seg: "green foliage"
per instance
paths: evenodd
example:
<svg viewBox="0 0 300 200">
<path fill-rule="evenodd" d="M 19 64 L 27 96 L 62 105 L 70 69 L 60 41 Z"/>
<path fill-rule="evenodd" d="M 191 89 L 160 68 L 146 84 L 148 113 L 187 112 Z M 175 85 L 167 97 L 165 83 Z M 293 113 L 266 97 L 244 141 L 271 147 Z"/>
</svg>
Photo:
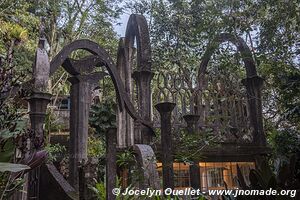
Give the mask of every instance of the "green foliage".
<svg viewBox="0 0 300 200">
<path fill-rule="evenodd" d="M 47 144 L 45 147 L 46 152 L 47 150 L 48 156 L 48 161 L 51 162 L 56 161 L 59 156 L 61 156 L 66 153 L 66 149 L 65 146 L 63 146 L 57 143 L 58 144 L 51 145 L 53 144 Z"/>
<path fill-rule="evenodd" d="M 91 127 L 95 129 L 95 134 L 96 134 L 103 138 L 104 142 L 105 135 L 110 128 L 115 128 L 116 126 L 116 107 L 115 103 L 112 102 L 114 101 L 105 101 L 105 102 L 93 105 L 92 105 L 90 113 L 89 123 Z"/>
<path fill-rule="evenodd" d="M 9 162 L 12 158 L 12 157 L 14 154 L 15 149 L 15 145 L 13 141 L 13 138 L 9 138 L 11 139 L 2 140 L 0 156 L 0 162 Z"/>
<path fill-rule="evenodd" d="M 88 138 L 88 156 L 93 157 L 95 157 L 100 158 L 105 156 L 105 145 L 104 145 L 102 140 L 101 139 L 91 135 Z"/>
<path fill-rule="evenodd" d="M 106 187 L 104 182 L 99 182 L 96 180 L 94 180 L 95 184 L 94 186 L 90 186 L 89 188 L 94 192 L 95 196 L 96 199 L 99 200 L 105 200 L 106 198 Z M 117 197 L 116 195 L 116 200 L 131 200 L 136 199 L 131 197 L 133 196 L 124 196 L 118 195 Z M 117 187 L 120 186 L 120 179 L 117 179 Z M 128 187 L 131 188 L 131 186 Z"/>
<path fill-rule="evenodd" d="M 0 37 L 4 38 L 4 40 L 8 40 L 9 41 L 13 39 L 19 41 L 19 42 L 27 40 L 28 36 L 28 31 L 19 25 L 18 24 L 14 24 L 9 22 L 1 22 L 0 20 L 0 25 L 2 28 L 0 32 Z"/>
<path fill-rule="evenodd" d="M 13 100 L 14 96 L 9 96 L 5 97 L 1 97 L 0 100 L 0 163 L 1 161 L 0 168 L 0 195 L 1 195 L 0 199 L 7 198 L 15 191 L 20 188 L 23 183 L 21 179 L 17 179 L 11 180 L 10 177 L 9 172 L 17 172 L 22 171 L 29 168 L 27 166 L 11 163 L 14 155 L 16 146 L 15 139 L 25 133 L 27 124 L 25 119 L 22 118 L 24 114 L 19 110 L 20 106 L 17 100 Z M 9 72 L 11 72 L 6 64 L 0 65 L 0 96 L 4 92 L 10 92 L 14 83 L 13 78 Z"/>
<path fill-rule="evenodd" d="M 39 22 L 38 17 L 31 14 L 29 11 L 31 3 L 25 0 L 20 0 L 14 1 L 2 0 L 0 6 L 0 24 L 1 28 L 0 35 L 0 55 L 4 57 L 9 64 L 14 68 L 14 74 L 17 78 L 17 76 L 22 75 L 22 81 L 26 80 L 29 74 L 28 71 L 32 67 L 34 53 L 36 46 L 36 38 L 37 40 Z"/>
<path fill-rule="evenodd" d="M 89 188 L 93 191 L 96 199 L 99 200 L 104 200 L 106 197 L 106 188 L 104 183 L 102 182 L 97 182 L 97 180 L 94 180 L 95 184 L 94 186 L 90 186 Z"/>
<path fill-rule="evenodd" d="M 15 101 L 10 97 L 6 98 L 4 98 L 0 99 L 0 137 L 1 139 L 0 144 L 4 145 L 6 141 L 10 138 L 14 138 L 21 134 L 25 132 L 26 126 L 27 126 L 26 121 L 23 117 L 24 113 L 20 112 L 19 105 L 17 101 Z M 1 80 L 0 78 L 0 87 L 3 88 L 7 88 L 7 91 L 10 91 L 12 79 L 4 78 Z M 9 76 L 8 74 L 4 74 L 4 76 Z"/>
<path fill-rule="evenodd" d="M 269 135 L 269 144 L 270 142 L 272 149 L 273 147 L 273 153 L 275 158 L 280 158 L 285 160 L 289 158 L 292 155 L 298 152 L 300 152 L 300 142 L 298 138 L 299 133 L 295 130 L 291 129 L 285 129 L 281 130 L 273 130 Z"/>
<path fill-rule="evenodd" d="M 299 92 L 300 84 L 300 73 L 299 68 L 295 68 L 292 64 L 292 66 L 281 61 L 276 61 L 268 60 L 261 64 L 261 72 L 266 79 L 269 87 L 264 87 L 264 100 L 265 102 L 264 107 L 266 108 L 267 114 L 266 116 L 269 121 L 275 121 L 276 128 L 280 126 L 286 128 L 290 128 L 294 127 L 299 130 L 300 125 L 299 123 L 300 117 L 300 113 L 299 109 L 300 105 L 300 90 Z"/>
<path fill-rule="evenodd" d="M 125 150 L 125 151 L 118 154 L 117 157 L 117 164 L 120 168 L 124 168 L 125 169 L 136 164 L 136 158 L 134 152 L 130 150 Z"/>
<path fill-rule="evenodd" d="M 18 136 L 19 135 L 23 132 L 27 125 L 25 120 L 24 119 L 16 118 L 13 120 L 9 121 L 8 119 L 14 115 L 16 114 L 12 112 L 14 111 L 12 110 L 8 111 L 10 112 L 6 117 L 0 118 L 0 122 L 3 122 L 1 127 L 0 136 L 4 139 L 6 139 Z"/>
<path fill-rule="evenodd" d="M 51 132 L 58 132 L 62 130 L 66 130 L 66 126 L 67 126 L 63 121 L 61 122 L 57 119 L 59 119 L 59 113 L 54 111 L 54 109 L 52 108 L 48 108 L 46 113 L 45 124 L 45 129 L 48 133 Z"/>
<path fill-rule="evenodd" d="M 285 2 L 281 0 L 253 1 L 232 1 L 222 0 L 218 1 L 214 0 L 195 1 L 181 0 L 171 1 L 151 0 L 144 0 L 142 1 L 131 1 L 126 5 L 133 12 L 144 14 L 147 16 L 150 29 L 153 65 L 156 71 L 178 71 L 178 69 L 187 69 L 196 75 L 201 59 L 208 44 L 217 34 L 226 32 L 243 38 L 250 48 L 257 66 L 257 70 L 265 78 L 264 95 L 264 115 L 272 126 L 296 126 L 299 131 L 299 68 L 299 50 L 298 45 L 300 37 L 298 33 L 300 27 L 299 18 L 300 3 L 294 0 Z M 241 56 L 233 45 L 229 43 L 223 43 L 220 47 L 213 55 L 208 68 L 209 73 L 214 72 L 223 74 L 223 71 L 228 71 L 236 75 L 240 78 L 245 78 L 245 70 L 241 61 Z"/>
<path fill-rule="evenodd" d="M 12 163 L 16 147 L 15 140 L 22 137 L 27 131 L 27 121 L 24 117 L 25 113 L 22 111 L 22 107 L 19 101 L 19 96 L 15 96 L 10 94 L 13 86 L 17 85 L 23 78 L 11 76 L 14 72 L 13 65 L 10 65 L 9 59 L 5 59 L 0 65 L 0 130 L 0 160 L 1 164 L 0 169 L 1 172 L 6 171 L 0 174 L 0 188 L 1 200 L 6 197 L 6 199 L 17 190 L 21 188 L 23 182 L 22 178 L 17 178 L 11 179 L 8 172 L 18 172 L 23 171 L 28 168 L 28 166 L 17 164 Z M 8 34 L 13 34 L 7 37 L 20 37 L 18 38 L 7 38 L 10 39 L 22 39 L 20 35 L 19 36 L 15 35 L 21 28 L 16 25 L 12 25 L 10 28 L 16 28 L 15 32 L 5 33 Z M 5 91 L 8 96 L 2 96 Z M 8 27 L 8 29 L 4 31 L 11 31 Z"/>
<path fill-rule="evenodd" d="M 8 176 L 7 173 L 0 173 L 0 200 L 3 200 L 8 199 L 17 191 L 21 190 L 23 185 L 25 182 L 26 181 L 22 178 L 13 179 L 13 181 L 9 180 L 7 182 L 8 177 L 1 179 L 6 176 L 4 175 Z"/>
</svg>

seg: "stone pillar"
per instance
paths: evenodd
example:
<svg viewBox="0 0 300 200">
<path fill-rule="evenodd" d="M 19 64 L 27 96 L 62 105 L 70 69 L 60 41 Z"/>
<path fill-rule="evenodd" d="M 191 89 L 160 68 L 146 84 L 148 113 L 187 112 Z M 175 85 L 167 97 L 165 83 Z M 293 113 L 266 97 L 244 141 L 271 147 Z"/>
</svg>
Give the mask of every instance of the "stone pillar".
<svg viewBox="0 0 300 200">
<path fill-rule="evenodd" d="M 199 160 L 193 160 L 193 164 L 190 165 L 190 175 L 191 187 L 195 189 L 199 189 L 201 188 L 200 175 L 200 171 Z M 183 117 L 187 124 L 187 130 L 189 134 L 197 134 L 198 126 L 198 122 L 201 116 L 192 114 L 190 115 L 184 115 Z"/>
<path fill-rule="evenodd" d="M 117 150 L 117 129 L 115 128 L 110 128 L 106 134 L 106 199 L 113 200 L 117 199 L 116 198 L 116 197 L 112 192 L 113 188 L 117 187 L 116 186 L 117 170 L 116 158 Z"/>
<path fill-rule="evenodd" d="M 253 135 L 252 133 L 253 139 L 253 144 L 260 146 L 266 146 L 266 139 L 265 134 L 263 128 L 262 104 L 261 97 L 261 89 L 263 85 L 263 80 L 262 78 L 258 76 L 254 76 L 254 77 L 243 79 L 242 82 L 245 86 L 247 90 L 247 95 L 249 108 L 250 120 L 251 125 L 253 129 Z"/>
<path fill-rule="evenodd" d="M 71 105 L 70 114 L 70 148 L 69 155 L 70 153 L 69 164 L 69 180 L 70 184 L 74 187 L 76 191 L 79 191 L 79 181 L 78 166 L 84 165 L 87 160 L 87 149 L 88 129 L 88 125 L 89 113 L 92 99 L 92 91 L 96 86 L 104 75 L 103 73 L 96 73 L 88 75 L 80 75 L 74 76 L 68 79 L 71 83 L 70 94 Z"/>
<path fill-rule="evenodd" d="M 30 119 L 31 127 L 31 131 L 33 132 L 33 136 L 30 140 L 29 145 L 30 151 L 24 156 L 29 159 L 34 155 L 35 152 L 42 149 L 44 142 L 44 132 L 43 128 L 45 119 L 47 106 L 50 101 L 51 95 L 46 92 L 48 84 L 50 70 L 50 66 L 49 59 L 47 53 L 45 49 L 46 40 L 43 36 L 39 39 L 38 48 L 36 49 L 35 60 L 33 66 L 33 81 L 32 90 L 33 94 L 27 99 L 29 103 L 30 109 L 29 115 Z M 26 185 L 27 189 L 27 199 L 39 199 L 39 185 L 40 169 L 38 166 L 36 169 L 32 170 L 28 173 L 28 180 Z"/>
<path fill-rule="evenodd" d="M 161 138 L 162 154 L 163 176 L 163 189 L 170 188 L 174 189 L 174 182 L 173 161 L 173 153 L 172 138 L 172 134 L 171 117 L 172 111 L 176 105 L 175 103 L 165 102 L 157 104 L 156 103 L 155 107 L 158 111 L 160 113 L 161 121 Z"/>
<path fill-rule="evenodd" d="M 137 84 L 138 102 L 138 107 L 141 118 L 145 120 L 150 122 L 151 120 L 151 110 L 152 106 L 151 93 L 151 81 L 153 77 L 153 72 L 144 70 L 140 71 L 135 71 L 132 75 L 135 80 Z M 150 144 L 150 143 L 152 139 L 152 135 L 149 131 L 149 129 L 143 126 L 139 127 L 138 126 L 138 130 L 135 133 L 135 144 Z"/>
<path fill-rule="evenodd" d="M 26 155 L 26 157 L 28 157 L 34 154 L 34 152 L 42 149 L 44 144 L 44 131 L 43 127 L 44 125 L 47 107 L 47 106 L 50 101 L 51 95 L 47 93 L 39 92 L 34 92 L 33 94 L 28 100 L 30 107 L 29 118 L 30 116 L 31 129 L 33 133 L 33 137 L 30 143 L 30 152 L 27 152 L 31 155 Z M 28 188 L 27 195 L 28 199 L 39 199 L 39 185 L 40 169 L 38 166 L 36 169 L 32 170 L 28 173 Z"/>
<path fill-rule="evenodd" d="M 121 112 L 118 104 L 118 111 L 117 124 L 118 129 L 117 136 L 118 148 L 124 148 L 129 147 L 134 145 L 134 121 L 130 115 L 129 115 L 125 109 Z M 126 52 L 130 53 L 135 49 L 129 48 L 125 48 L 125 42 L 124 38 L 121 38 L 119 42 L 118 57 L 116 66 L 119 73 L 121 79 L 124 85 L 126 93 L 127 93 L 128 97 L 132 97 L 133 86 L 132 79 L 132 70 L 130 66 L 126 61 Z"/>
<path fill-rule="evenodd" d="M 81 79 L 81 76 L 78 76 L 69 78 L 70 83 L 71 81 L 70 96 L 70 136 L 69 171 L 69 180 L 70 184 L 74 187 L 76 191 L 79 191 L 79 176 L 78 167 L 83 164 L 84 161 L 87 160 L 87 148 L 88 126 L 88 121 L 91 98 L 90 88 L 88 82 Z"/>
</svg>

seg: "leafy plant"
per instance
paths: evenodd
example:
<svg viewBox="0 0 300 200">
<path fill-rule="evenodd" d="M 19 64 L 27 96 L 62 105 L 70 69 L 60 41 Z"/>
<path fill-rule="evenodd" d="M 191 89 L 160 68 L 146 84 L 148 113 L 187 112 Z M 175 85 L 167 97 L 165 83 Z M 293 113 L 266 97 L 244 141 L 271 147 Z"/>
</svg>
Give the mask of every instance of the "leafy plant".
<svg viewBox="0 0 300 200">
<path fill-rule="evenodd" d="M 94 179 L 95 183 L 95 186 L 90 186 L 90 189 L 94 192 L 95 196 L 96 199 L 97 197 L 97 200 L 105 200 L 106 196 L 106 187 L 104 182 L 98 182 L 98 181 Z M 135 196 L 125 195 L 127 196 L 117 195 L 116 198 L 116 200 L 132 200 L 137 199 L 133 197 Z M 120 179 L 117 179 L 117 187 L 120 186 Z M 128 187 L 131 188 L 131 186 Z"/>
<path fill-rule="evenodd" d="M 99 135 L 105 142 L 105 135 L 110 128 L 112 128 L 116 127 L 116 107 L 115 103 L 112 102 L 114 101 L 105 101 L 105 102 L 93 105 L 91 108 L 89 122 L 90 126 L 95 129 L 95 134 Z"/>
<path fill-rule="evenodd" d="M 9 163 L 4 163 L 0 162 L 0 172 L 17 172 L 25 170 L 30 169 L 30 167 L 26 165 L 21 164 Z"/>
<path fill-rule="evenodd" d="M 269 142 L 273 150 L 273 155 L 275 158 L 275 160 L 282 159 L 286 161 L 288 161 L 290 156 L 298 152 L 300 152 L 300 142 L 298 138 L 299 133 L 300 134 L 297 130 L 291 129 L 286 129 L 278 130 L 274 129 L 269 132 L 268 138 Z"/>
<path fill-rule="evenodd" d="M 128 168 L 130 166 L 134 165 L 136 162 L 136 158 L 133 151 L 129 150 L 125 150 L 124 152 L 118 154 L 117 157 L 117 165 L 121 168 Z"/>
<path fill-rule="evenodd" d="M 23 183 L 22 178 L 15 176 L 19 172 L 24 172 L 30 169 L 26 162 L 22 163 L 12 163 L 16 147 L 16 139 L 28 132 L 26 128 L 27 124 L 25 123 L 27 122 L 23 117 L 24 113 L 20 112 L 20 106 L 14 95 L 4 95 L 4 93 L 9 93 L 14 85 L 18 83 L 18 79 L 11 76 L 12 71 L 13 71 L 11 66 L 9 66 L 7 60 L 3 63 L 0 62 L 0 129 L 0 190 L 1 200 L 5 197 L 6 198 L 19 188 Z M 14 172 L 14 177 L 12 177 L 12 172 Z"/>
<path fill-rule="evenodd" d="M 104 183 L 102 182 L 98 182 L 98 181 L 94 179 L 95 183 L 95 185 L 93 186 L 88 187 L 94 192 L 95 196 L 96 199 L 97 197 L 97 200 L 104 200 L 106 197 L 106 188 Z"/>
<path fill-rule="evenodd" d="M 19 24 L 8 22 L 0 21 L 1 30 L 0 32 L 0 36 L 5 38 L 5 40 L 11 40 L 13 39 L 19 41 L 17 42 L 25 41 L 28 37 L 28 32 L 25 28 L 20 26 Z"/>
<path fill-rule="evenodd" d="M 247 185 L 239 167 L 237 169 L 238 180 L 240 188 L 246 190 L 264 190 L 266 191 L 271 188 L 278 191 L 285 190 L 298 190 L 299 192 L 300 187 L 300 183 L 299 168 L 296 164 L 297 161 L 296 156 L 292 156 L 289 163 L 283 163 L 279 167 L 274 173 L 269 166 L 266 161 L 262 162 L 258 169 L 251 169 L 249 175 L 250 185 Z M 283 196 L 279 195 L 271 196 L 265 195 L 267 196 L 238 196 L 237 199 L 239 200 L 243 200 L 245 199 L 250 200 L 267 199 L 265 200 L 297 199 L 299 198 L 299 194 L 294 194 L 297 195 L 293 197 L 291 196 Z"/>
<path fill-rule="evenodd" d="M 101 158 L 99 157 L 104 157 L 105 155 L 105 150 L 103 142 L 100 138 L 96 137 L 93 135 L 89 135 L 88 140 L 88 156 L 92 157 Z"/>
<path fill-rule="evenodd" d="M 27 170 L 31 169 L 30 168 L 28 165 L 18 164 L 13 163 L 9 163 L 5 162 L 6 163 L 0 163 L 0 181 L 1 189 L 0 193 L 1 197 L 0 199 L 2 200 L 5 196 L 6 198 L 8 197 L 15 191 L 22 186 L 23 182 L 24 182 L 22 178 L 14 178 L 12 182 L 12 176 L 8 173 L 3 173 L 6 172 L 15 173 Z"/>
<path fill-rule="evenodd" d="M 0 173 L 0 178 L 6 178 L 3 180 L 1 180 L 1 193 L 0 191 L 1 196 L 0 200 L 7 199 L 16 191 L 20 189 L 23 185 L 24 181 L 22 177 L 23 175 L 31 170 L 32 170 L 41 165 L 46 160 L 47 156 L 47 152 L 45 151 L 37 151 L 39 152 L 35 152 L 32 156 L 27 158 L 20 161 L 20 163 L 24 163 L 22 164 L 6 163 L 0 163 L 0 171 L 2 171 L 6 173 Z M 10 172 L 9 175 L 7 172 Z"/>
<path fill-rule="evenodd" d="M 61 154 L 65 153 L 66 149 L 65 146 L 63 146 L 58 143 L 53 145 L 51 144 L 47 144 L 45 147 L 46 152 L 47 150 L 48 156 L 48 161 L 53 162 L 53 161 L 57 161 L 57 159 Z"/>
</svg>

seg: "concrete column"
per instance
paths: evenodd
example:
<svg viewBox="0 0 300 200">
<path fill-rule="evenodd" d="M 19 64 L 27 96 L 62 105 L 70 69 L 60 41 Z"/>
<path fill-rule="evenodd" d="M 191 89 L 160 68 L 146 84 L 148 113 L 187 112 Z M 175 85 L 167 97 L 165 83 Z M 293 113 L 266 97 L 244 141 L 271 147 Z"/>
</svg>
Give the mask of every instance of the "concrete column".
<svg viewBox="0 0 300 200">
<path fill-rule="evenodd" d="M 242 82 L 245 86 L 247 90 L 247 95 L 249 108 L 250 120 L 251 125 L 253 129 L 253 144 L 260 146 L 266 146 L 266 139 L 265 134 L 263 128 L 262 104 L 261 97 L 261 89 L 263 85 L 263 80 L 262 78 L 258 76 L 254 76 L 254 77 L 243 79 Z"/>
<path fill-rule="evenodd" d="M 135 80 L 137 84 L 138 100 L 138 107 L 140 115 L 143 119 L 147 121 L 151 121 L 151 109 L 152 105 L 151 96 L 151 81 L 153 77 L 154 73 L 150 71 L 147 71 L 143 70 L 141 71 L 135 71 L 132 76 Z M 135 135 L 135 143 L 138 144 L 150 144 L 150 143 L 152 139 L 152 135 L 149 131 L 149 129 L 143 126 L 139 127 Z"/>
<path fill-rule="evenodd" d="M 173 160 L 173 153 L 172 138 L 172 134 L 171 117 L 172 111 L 176 105 L 175 103 L 165 102 L 157 104 L 155 106 L 156 110 L 157 109 L 160 114 L 161 120 L 161 138 L 162 154 L 163 176 L 163 189 L 171 188 L 174 189 L 174 181 Z"/>
<path fill-rule="evenodd" d="M 193 160 L 193 164 L 190 165 L 190 173 L 191 187 L 195 189 L 199 189 L 201 188 L 200 175 L 200 171 L 199 160 Z M 198 122 L 201 116 L 192 114 L 191 115 L 187 115 L 183 116 L 183 117 L 187 124 L 187 130 L 189 134 L 197 134 L 198 126 Z"/>
<path fill-rule="evenodd" d="M 88 75 L 79 75 L 72 77 L 68 79 L 71 83 L 70 94 L 71 105 L 70 114 L 70 148 L 69 155 L 70 153 L 69 168 L 69 180 L 70 184 L 74 187 L 76 191 L 79 191 L 79 181 L 78 166 L 84 165 L 87 160 L 87 149 L 88 129 L 88 125 L 89 113 L 92 100 L 92 92 L 94 88 L 98 85 L 99 81 L 105 75 L 102 73 L 96 73 Z"/>
<path fill-rule="evenodd" d="M 30 116 L 31 129 L 33 133 L 33 137 L 30 143 L 30 151 L 28 156 L 33 155 L 33 153 L 37 151 L 42 149 L 44 144 L 44 132 L 43 128 L 45 120 L 46 112 L 48 103 L 50 102 L 51 95 L 47 93 L 39 92 L 34 92 L 33 94 L 28 100 L 30 107 L 29 118 Z M 30 199 L 40 199 L 39 196 L 39 185 L 40 169 L 38 166 L 37 168 L 33 170 L 28 173 L 28 185 L 27 198 Z"/>
<path fill-rule="evenodd" d="M 117 119 L 118 129 L 117 136 L 118 148 L 124 148 L 129 147 L 134 145 L 134 121 L 130 115 L 128 114 L 126 110 L 120 111 L 119 104 L 118 107 L 118 114 Z M 132 76 L 132 70 L 127 61 L 126 63 L 127 52 L 131 52 L 133 50 L 130 48 L 125 48 L 125 42 L 124 38 L 121 38 L 119 42 L 118 57 L 116 66 L 120 76 L 125 88 L 125 90 L 128 96 L 131 97 L 133 89 Z"/>
<path fill-rule="evenodd" d="M 36 50 L 35 59 L 32 70 L 33 70 L 33 84 L 31 90 L 34 93 L 27 99 L 30 107 L 30 112 L 29 114 L 31 126 L 31 131 L 33 132 L 33 136 L 30 140 L 30 151 L 24 156 L 29 159 L 36 151 L 41 150 L 44 144 L 44 132 L 43 128 L 45 119 L 47 106 L 50 101 L 51 95 L 46 92 L 48 84 L 50 68 L 49 58 L 45 49 L 46 38 L 42 37 L 39 40 L 38 47 Z M 28 180 L 26 184 L 27 189 L 27 199 L 39 199 L 39 188 L 40 168 L 38 167 L 28 173 Z"/>
<path fill-rule="evenodd" d="M 43 147 L 44 143 L 44 130 L 43 128 L 45 121 L 47 106 L 50 102 L 51 94 L 47 93 L 39 92 L 35 92 L 28 100 L 30 108 L 29 116 L 30 118 L 31 128 L 34 133 L 34 138 L 32 144 L 31 149 L 35 150 L 39 150 Z"/>
<path fill-rule="evenodd" d="M 110 128 L 106 134 L 106 199 L 113 200 L 117 199 L 116 198 L 116 197 L 112 192 L 113 188 L 117 187 L 116 186 L 117 170 L 116 158 L 117 150 L 117 129 L 115 128 Z"/>
<path fill-rule="evenodd" d="M 88 122 L 89 112 L 91 100 L 91 94 L 89 84 L 88 82 L 83 80 L 81 76 L 78 76 L 69 78 L 70 83 L 71 81 L 70 98 L 70 108 L 71 106 L 70 113 L 70 142 L 69 175 L 69 180 L 71 185 L 79 192 L 79 177 L 78 166 L 83 164 L 87 159 L 87 148 L 88 126 Z"/>
</svg>

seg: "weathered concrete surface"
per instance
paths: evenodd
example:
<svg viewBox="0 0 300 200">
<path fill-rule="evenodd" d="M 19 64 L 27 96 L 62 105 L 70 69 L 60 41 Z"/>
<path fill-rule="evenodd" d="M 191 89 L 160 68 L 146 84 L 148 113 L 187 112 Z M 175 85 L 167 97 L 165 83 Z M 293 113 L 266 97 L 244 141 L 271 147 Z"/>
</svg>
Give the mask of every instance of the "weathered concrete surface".
<svg viewBox="0 0 300 200">
<path fill-rule="evenodd" d="M 156 163 L 156 158 L 153 150 L 150 145 L 141 144 L 138 144 L 134 145 L 134 151 L 136 154 L 137 162 L 142 176 L 142 180 L 139 184 L 139 188 L 142 189 L 152 188 L 153 189 L 160 189 L 160 186 L 158 173 Z"/>
</svg>

